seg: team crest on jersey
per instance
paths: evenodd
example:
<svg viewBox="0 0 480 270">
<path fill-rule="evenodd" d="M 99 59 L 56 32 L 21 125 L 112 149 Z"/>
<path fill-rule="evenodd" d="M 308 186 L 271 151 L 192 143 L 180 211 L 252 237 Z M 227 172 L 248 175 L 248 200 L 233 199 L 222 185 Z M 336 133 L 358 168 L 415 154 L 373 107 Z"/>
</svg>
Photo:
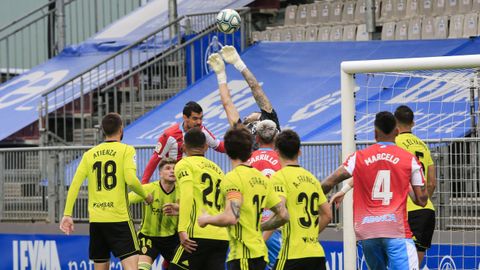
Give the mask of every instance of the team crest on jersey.
<svg viewBox="0 0 480 270">
<path fill-rule="evenodd" d="M 159 142 L 158 142 L 155 148 L 155 152 L 160 153 L 161 147 L 162 149 L 162 144 Z"/>
<path fill-rule="evenodd" d="M 147 247 L 142 247 L 142 253 L 145 254 L 146 254 L 148 250 Z"/>
</svg>

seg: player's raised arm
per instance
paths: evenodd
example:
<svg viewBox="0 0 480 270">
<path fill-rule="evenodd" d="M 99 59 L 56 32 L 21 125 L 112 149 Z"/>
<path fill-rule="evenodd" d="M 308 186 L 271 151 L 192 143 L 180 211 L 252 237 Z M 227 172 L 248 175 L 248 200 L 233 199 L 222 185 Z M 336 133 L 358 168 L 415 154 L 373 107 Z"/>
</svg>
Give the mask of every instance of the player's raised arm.
<svg viewBox="0 0 480 270">
<path fill-rule="evenodd" d="M 224 46 L 221 51 L 222 56 L 224 60 L 228 63 L 232 64 L 241 73 L 248 84 L 251 90 L 255 100 L 260 109 L 266 111 L 264 112 L 270 113 L 273 111 L 273 107 L 256 78 L 253 74 L 248 68 L 240 57 L 234 46 Z"/>
<path fill-rule="evenodd" d="M 231 126 L 236 123 L 237 123 L 240 118 L 239 114 L 233 102 L 228 88 L 224 62 L 222 58 L 218 53 L 214 53 L 209 57 L 207 62 L 217 75 L 217 81 L 219 86 L 219 90 L 221 101 L 227 116 L 228 121 Z"/>
<path fill-rule="evenodd" d="M 142 178 L 142 184 L 144 184 L 148 183 L 150 179 L 157 167 L 160 162 L 165 156 L 168 152 L 172 146 L 172 144 L 175 140 L 164 133 L 159 137 L 157 144 L 147 165 L 144 171 Z"/>
</svg>

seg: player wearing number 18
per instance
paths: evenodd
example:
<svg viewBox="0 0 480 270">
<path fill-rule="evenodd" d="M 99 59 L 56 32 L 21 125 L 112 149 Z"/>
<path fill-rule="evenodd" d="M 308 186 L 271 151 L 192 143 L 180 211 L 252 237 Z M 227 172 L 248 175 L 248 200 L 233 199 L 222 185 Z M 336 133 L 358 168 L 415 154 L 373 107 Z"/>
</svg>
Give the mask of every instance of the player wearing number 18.
<svg viewBox="0 0 480 270">
<path fill-rule="evenodd" d="M 286 199 L 286 206 L 290 214 L 290 221 L 282 227 L 282 244 L 278 259 L 273 269 L 278 270 L 293 270 L 297 269 L 308 270 L 319 270 L 326 269 L 325 253 L 319 242 L 319 234 L 328 224 L 332 217 L 330 206 L 322 190 L 320 183 L 317 178 L 298 164 L 298 158 L 300 154 L 300 140 L 298 134 L 291 130 L 285 130 L 276 136 L 275 141 L 275 150 L 278 152 L 282 168 L 274 174 L 271 178 L 274 184 L 274 190 L 282 197 Z M 269 220 L 262 224 L 262 229 L 267 228 L 270 222 Z"/>
<path fill-rule="evenodd" d="M 426 205 L 428 197 L 424 184 L 424 177 L 418 160 L 410 153 L 394 144 L 398 131 L 395 118 L 391 112 L 380 112 L 376 114 L 374 123 L 375 129 L 375 138 L 377 143 L 365 149 L 357 151 L 346 159 L 344 163 L 321 184 L 323 189 L 327 194 L 333 186 L 353 176 L 354 189 L 353 194 L 353 220 L 356 237 L 362 247 L 365 258 L 369 269 L 381 270 L 386 269 L 418 270 L 418 260 L 412 239 L 412 233 L 408 224 L 406 208 L 407 197 L 412 186 L 413 188 L 412 200 L 422 207 Z"/>
<path fill-rule="evenodd" d="M 84 154 L 78 166 L 67 196 L 64 215 L 60 224 L 60 229 L 67 234 L 73 233 L 74 227 L 72 214 L 75 201 L 83 181 L 88 177 L 88 207 L 90 226 L 89 258 L 94 261 L 95 270 L 109 270 L 110 252 L 121 260 L 123 268 L 127 270 L 137 269 L 139 247 L 137 237 L 130 216 L 128 206 L 127 185 L 148 203 L 152 203 L 152 196 L 144 191 L 136 175 L 136 162 L 135 151 L 133 147 L 120 142 L 123 134 L 123 126 L 121 117 L 115 113 L 109 113 L 102 119 L 102 129 L 106 138 L 105 142 L 93 147 Z"/>
<path fill-rule="evenodd" d="M 180 245 L 177 249 L 171 262 L 169 269 L 212 270 L 224 270 L 225 259 L 228 248 L 228 238 L 226 229 L 222 228 L 220 229 L 212 227 L 203 228 L 197 223 L 197 219 L 201 214 L 203 210 L 214 215 L 220 213 L 223 209 L 223 199 L 220 195 L 220 184 L 224 177 L 224 173 L 216 164 L 204 157 L 204 155 L 208 148 L 205 135 L 200 127 L 194 127 L 186 132 L 184 139 L 184 149 L 187 155 L 178 162 L 175 167 L 175 174 L 179 188 L 180 200 L 178 232 L 180 240 Z"/>
</svg>

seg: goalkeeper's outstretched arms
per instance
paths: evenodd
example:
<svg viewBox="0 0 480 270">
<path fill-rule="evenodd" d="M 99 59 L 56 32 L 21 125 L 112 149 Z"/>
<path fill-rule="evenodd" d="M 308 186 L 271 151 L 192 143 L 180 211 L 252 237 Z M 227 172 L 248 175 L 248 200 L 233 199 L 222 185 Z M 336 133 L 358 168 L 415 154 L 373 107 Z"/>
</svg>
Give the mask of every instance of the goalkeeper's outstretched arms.
<svg viewBox="0 0 480 270">
<path fill-rule="evenodd" d="M 272 105 L 267 97 L 264 92 L 261 86 L 258 82 L 256 78 L 253 74 L 248 68 L 240 57 L 234 46 L 224 46 L 221 51 L 221 55 L 226 62 L 233 65 L 241 73 L 248 84 L 251 90 L 255 100 L 260 109 L 268 113 L 272 113 L 273 109 Z"/>
<path fill-rule="evenodd" d="M 230 94 L 227 83 L 227 79 L 225 70 L 225 66 L 224 62 L 222 58 L 218 53 L 213 53 L 208 59 L 208 63 L 213 71 L 216 73 L 218 82 L 220 95 L 223 107 L 226 113 L 229 124 L 232 126 L 240 120 L 240 117 L 237 109 L 233 103 Z"/>
</svg>

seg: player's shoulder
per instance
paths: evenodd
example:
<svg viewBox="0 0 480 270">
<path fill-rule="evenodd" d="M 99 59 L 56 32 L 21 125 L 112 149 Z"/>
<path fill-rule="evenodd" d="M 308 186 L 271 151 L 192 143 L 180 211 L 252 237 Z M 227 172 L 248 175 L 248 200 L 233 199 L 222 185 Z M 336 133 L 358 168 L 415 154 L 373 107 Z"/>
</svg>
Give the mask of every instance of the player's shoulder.
<svg viewBox="0 0 480 270">
<path fill-rule="evenodd" d="M 180 132 L 181 134 L 182 132 L 180 128 L 180 124 L 178 123 L 174 123 L 166 129 L 165 129 L 163 133 L 160 137 L 163 136 L 172 136 Z"/>
<path fill-rule="evenodd" d="M 208 137 L 206 138 L 210 137 L 211 138 L 215 138 L 214 134 L 206 127 L 203 124 L 201 127 L 202 132 Z"/>
<path fill-rule="evenodd" d="M 179 160 L 175 165 L 174 169 L 180 168 L 186 166 L 190 166 L 191 163 L 189 162 L 188 157 L 185 156 Z"/>
</svg>

